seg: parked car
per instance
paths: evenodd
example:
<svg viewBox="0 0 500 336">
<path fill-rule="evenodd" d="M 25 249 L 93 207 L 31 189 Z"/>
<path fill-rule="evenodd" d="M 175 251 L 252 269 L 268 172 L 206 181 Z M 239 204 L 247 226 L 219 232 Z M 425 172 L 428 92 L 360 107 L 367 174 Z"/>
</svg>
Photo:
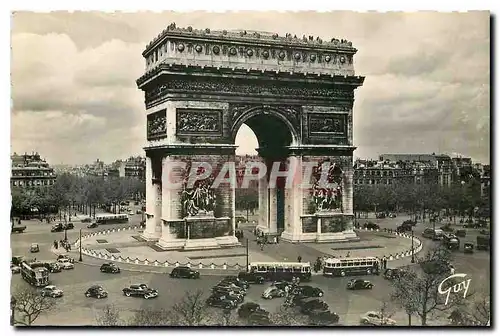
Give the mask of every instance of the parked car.
<svg viewBox="0 0 500 336">
<path fill-rule="evenodd" d="M 333 325 L 338 323 L 340 319 L 339 315 L 328 310 L 312 310 L 309 314 L 309 316 L 310 324 L 316 326 L 324 326 Z"/>
<path fill-rule="evenodd" d="M 198 271 L 194 270 L 193 271 L 190 267 L 184 266 L 178 266 L 173 269 L 170 274 L 170 277 L 175 278 L 182 278 L 197 279 L 200 277 L 200 273 Z"/>
<path fill-rule="evenodd" d="M 347 289 L 355 290 L 362 289 L 371 289 L 373 288 L 373 284 L 370 281 L 361 279 L 351 279 L 347 285 Z"/>
<path fill-rule="evenodd" d="M 218 287 L 214 287 L 212 290 L 212 294 L 222 296 L 224 296 L 238 303 L 240 303 L 244 302 L 244 300 L 245 296 L 243 294 L 235 292 L 229 289 L 225 288 Z"/>
<path fill-rule="evenodd" d="M 52 262 L 49 264 L 49 268 L 48 268 L 50 273 L 59 273 L 63 270 L 58 262 Z"/>
<path fill-rule="evenodd" d="M 282 297 L 285 295 L 285 291 L 275 286 L 270 286 L 262 293 L 262 297 L 265 299 L 271 299 L 277 297 Z"/>
<path fill-rule="evenodd" d="M 145 299 L 156 298 L 158 295 L 158 291 L 155 289 L 150 288 L 145 284 L 133 284 L 128 287 L 123 289 L 122 291 L 124 295 L 128 297 L 133 296 L 137 296 L 142 297 Z"/>
<path fill-rule="evenodd" d="M 133 216 L 136 214 L 132 211 L 129 211 L 128 214 L 129 216 Z"/>
<path fill-rule="evenodd" d="M 466 235 L 467 231 L 462 229 L 458 230 L 456 230 L 455 235 L 458 237 L 466 237 Z"/>
<path fill-rule="evenodd" d="M 85 296 L 88 297 L 94 297 L 99 299 L 108 297 L 108 292 L 104 290 L 102 286 L 98 285 L 93 285 L 85 292 Z"/>
<path fill-rule="evenodd" d="M 402 232 L 409 232 L 413 230 L 413 226 L 410 224 L 402 224 L 396 228 L 396 231 L 401 233 Z"/>
<path fill-rule="evenodd" d="M 96 228 L 100 225 L 96 222 L 92 222 L 86 226 L 88 227 L 86 228 Z"/>
<path fill-rule="evenodd" d="M 405 271 L 403 269 L 397 268 L 388 268 L 386 269 L 385 270 L 383 275 L 384 277 L 385 278 L 390 280 L 398 277 Z"/>
<path fill-rule="evenodd" d="M 361 324 L 366 325 L 382 326 L 386 325 L 388 326 L 392 326 L 396 325 L 396 322 L 388 317 L 384 317 L 382 313 L 378 312 L 370 311 L 361 316 L 360 320 Z"/>
<path fill-rule="evenodd" d="M 64 231 L 63 224 L 61 223 L 57 223 L 59 224 L 54 224 L 51 228 L 51 232 L 60 232 Z"/>
<path fill-rule="evenodd" d="M 241 305 L 238 310 L 238 316 L 241 318 L 247 318 L 253 313 L 259 309 L 260 309 L 260 305 L 256 303 L 252 302 L 248 302 Z"/>
<path fill-rule="evenodd" d="M 464 253 L 468 253 L 470 254 L 474 253 L 474 244 L 472 243 L 464 243 Z"/>
<path fill-rule="evenodd" d="M 50 285 L 45 287 L 41 290 L 41 296 L 46 297 L 54 297 L 52 298 L 62 297 L 63 295 L 63 291 L 55 286 L 54 285 Z"/>
<path fill-rule="evenodd" d="M 289 290 L 292 286 L 292 283 L 287 281 L 274 281 L 272 284 L 272 286 L 274 286 L 284 291 L 285 291 L 287 287 Z"/>
<path fill-rule="evenodd" d="M 480 234 L 485 235 L 490 235 L 490 231 L 486 229 L 482 229 L 481 231 L 480 229 Z"/>
<path fill-rule="evenodd" d="M 32 253 L 36 253 L 40 251 L 40 249 L 38 243 L 32 243 L 30 247 L 30 252 Z"/>
<path fill-rule="evenodd" d="M 238 274 L 238 278 L 249 283 L 254 284 L 263 284 L 265 281 L 264 277 L 254 273 L 245 272 L 241 272 Z"/>
<path fill-rule="evenodd" d="M 296 295 L 300 295 L 306 297 L 321 297 L 325 294 L 324 293 L 320 288 L 306 285 L 307 286 L 299 286 L 294 289 L 293 293 Z"/>
<path fill-rule="evenodd" d="M 389 213 L 389 218 L 395 218 L 398 216 L 394 213 Z"/>
<path fill-rule="evenodd" d="M 412 220 L 406 220 L 404 221 L 403 221 L 402 225 L 408 224 L 412 226 L 414 226 L 418 223 L 416 221 Z"/>
<path fill-rule="evenodd" d="M 63 230 L 75 229 L 74 228 L 74 227 L 73 223 L 69 222 L 71 223 L 67 223 L 63 224 Z"/>
<path fill-rule="evenodd" d="M 364 229 L 373 230 L 381 229 L 379 225 L 372 222 L 367 222 L 369 223 L 365 223 L 363 226 Z"/>
<path fill-rule="evenodd" d="M 316 311 L 322 311 L 329 310 L 329 308 L 327 304 L 323 301 L 318 299 L 303 299 L 298 305 L 302 314 L 309 315 L 311 312 Z"/>
<path fill-rule="evenodd" d="M 59 259 L 57 262 L 61 268 L 65 270 L 69 270 L 74 269 L 74 264 L 68 259 Z"/>
<path fill-rule="evenodd" d="M 61 259 L 66 259 L 70 261 L 72 263 L 73 263 L 76 261 L 72 258 L 68 256 L 70 255 L 64 254 L 60 254 L 62 255 L 58 255 L 57 261 L 59 261 Z"/>
<path fill-rule="evenodd" d="M 433 240 L 440 240 L 443 238 L 444 232 L 440 229 L 438 229 L 426 228 L 423 233 L 422 236 L 426 238 L 429 238 Z"/>
<path fill-rule="evenodd" d="M 24 225 L 13 225 L 11 228 L 11 233 L 23 233 L 26 229 L 27 227 Z"/>
<path fill-rule="evenodd" d="M 215 294 L 213 294 L 206 300 L 206 304 L 210 306 L 222 308 L 227 309 L 232 309 L 236 308 L 238 303 L 234 300 L 227 297 L 227 296 Z"/>
<path fill-rule="evenodd" d="M 250 286 L 248 282 L 236 276 L 226 276 L 222 281 L 233 283 L 237 286 L 244 289 L 248 289 Z"/>
<path fill-rule="evenodd" d="M 249 316 L 248 320 L 247 318 L 248 325 L 253 326 L 269 326 L 273 324 L 271 320 L 270 319 L 270 313 L 267 311 L 263 309 L 259 308 Z"/>
<path fill-rule="evenodd" d="M 81 222 L 84 223 L 89 223 L 93 220 L 89 217 L 85 217 L 81 219 Z"/>
<path fill-rule="evenodd" d="M 227 288 L 236 292 L 243 293 L 241 294 L 246 295 L 247 289 L 248 288 L 238 286 L 231 282 L 224 280 L 223 280 L 216 285 L 218 287 L 223 287 Z"/>
<path fill-rule="evenodd" d="M 135 214 L 142 214 L 142 210 L 138 209 L 139 210 L 136 210 Z"/>
<path fill-rule="evenodd" d="M 116 265 L 113 263 L 105 263 L 100 267 L 100 271 L 104 273 L 120 273 L 120 268 Z"/>
<path fill-rule="evenodd" d="M 226 283 L 222 282 L 213 287 L 213 289 L 223 290 L 225 291 L 232 292 L 245 296 L 247 291 L 231 283 Z"/>
<path fill-rule="evenodd" d="M 12 264 L 10 268 L 11 268 L 11 273 L 14 274 L 19 274 L 21 271 L 21 267 Z"/>
</svg>

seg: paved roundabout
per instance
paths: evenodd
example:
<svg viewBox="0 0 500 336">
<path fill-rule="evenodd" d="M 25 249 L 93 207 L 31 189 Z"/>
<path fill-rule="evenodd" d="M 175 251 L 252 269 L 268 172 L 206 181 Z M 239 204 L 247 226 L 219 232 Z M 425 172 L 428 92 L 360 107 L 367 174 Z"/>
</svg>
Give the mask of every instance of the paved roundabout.
<svg viewBox="0 0 500 336">
<path fill-rule="evenodd" d="M 75 270 L 67 270 L 57 274 L 51 274 L 51 279 L 54 284 L 64 290 L 65 294 L 51 313 L 40 316 L 35 325 L 96 325 L 96 316 L 105 305 L 112 304 L 119 308 L 124 317 L 132 316 L 136 311 L 146 308 L 170 308 L 172 304 L 181 299 L 186 291 L 192 292 L 199 289 L 208 294 L 211 288 L 225 275 L 232 271 L 221 269 L 202 269 L 200 280 L 192 280 L 171 279 L 168 275 L 171 268 L 146 265 L 119 263 L 123 271 L 119 274 L 107 274 L 99 272 L 99 266 L 105 261 L 83 254 L 83 262 L 75 264 Z M 347 325 L 358 325 L 360 315 L 370 310 L 379 310 L 382 302 L 390 297 L 391 289 L 386 280 L 378 276 L 366 276 L 375 286 L 373 290 L 349 292 L 345 289 L 349 278 L 326 278 L 320 275 L 315 275 L 311 284 L 322 288 L 325 293 L 324 299 L 341 318 L 340 323 Z M 29 254 L 30 243 L 39 243 L 41 250 L 36 256 L 38 260 L 55 259 L 54 252 L 51 248 L 53 241 L 63 238 L 64 233 L 50 233 L 50 225 L 33 222 L 26 222 L 28 228 L 25 233 L 11 235 L 12 255 L 35 256 Z M 309 244 L 280 244 L 266 246 L 262 252 L 253 240 L 251 234 L 245 231 L 245 235 L 250 239 L 250 255 L 261 252 L 276 260 L 290 259 L 295 260 L 298 252 L 306 260 L 313 260 L 316 253 L 324 254 Z M 465 256 L 458 252 L 455 266 L 458 272 L 473 274 L 472 286 L 485 287 L 487 281 L 489 293 L 489 254 L 478 252 L 471 256 Z M 159 290 L 160 295 L 157 299 L 147 300 L 122 296 L 121 289 L 133 283 L 145 283 Z M 282 298 L 266 301 L 260 298 L 265 286 L 254 285 L 250 288 L 246 301 L 257 302 L 270 311 L 276 311 L 282 302 Z M 83 294 L 87 288 L 95 284 L 100 284 L 110 292 L 109 298 L 98 300 L 86 298 Z M 78 238 L 78 229 L 82 228 L 82 234 L 86 235 L 96 231 L 85 227 L 84 223 L 75 223 L 75 230 L 68 231 L 68 237 L 70 241 L 76 242 Z M 405 218 L 380 223 L 382 228 L 394 228 Z M 393 317 L 399 324 L 404 325 L 408 322 L 404 313 L 398 312 Z M 399 266 L 409 262 L 409 256 L 389 262 L 389 266 Z M 423 242 L 424 253 L 430 242 L 421 238 L 420 233 L 425 228 L 417 226 L 416 236 Z M 12 278 L 12 287 L 24 282 L 17 273 Z M 360 232 L 360 236 L 365 235 L 375 236 L 383 233 L 371 232 Z M 109 226 L 110 230 L 125 227 L 119 224 Z M 72 256 L 78 258 L 77 250 L 73 249 Z M 140 221 L 140 218 L 132 220 L 132 226 Z M 350 250 L 351 255 L 363 250 Z M 400 237 L 401 241 L 411 241 L 406 238 Z M 392 241 L 396 238 L 384 238 Z M 327 245 L 321 244 L 322 250 Z M 386 251 L 379 248 L 378 252 Z"/>
</svg>

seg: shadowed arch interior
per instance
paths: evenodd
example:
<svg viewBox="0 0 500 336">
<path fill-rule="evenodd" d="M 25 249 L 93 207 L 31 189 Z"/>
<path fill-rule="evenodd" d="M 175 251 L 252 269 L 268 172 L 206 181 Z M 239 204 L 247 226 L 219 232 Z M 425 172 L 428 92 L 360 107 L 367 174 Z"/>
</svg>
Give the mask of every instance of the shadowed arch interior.
<svg viewBox="0 0 500 336">
<path fill-rule="evenodd" d="M 257 139 L 259 146 L 259 148 L 269 150 L 276 153 L 278 155 L 287 147 L 291 145 L 293 140 L 291 132 L 285 123 L 277 117 L 270 114 L 259 114 L 261 115 L 253 116 L 244 122 L 254 133 Z"/>
</svg>

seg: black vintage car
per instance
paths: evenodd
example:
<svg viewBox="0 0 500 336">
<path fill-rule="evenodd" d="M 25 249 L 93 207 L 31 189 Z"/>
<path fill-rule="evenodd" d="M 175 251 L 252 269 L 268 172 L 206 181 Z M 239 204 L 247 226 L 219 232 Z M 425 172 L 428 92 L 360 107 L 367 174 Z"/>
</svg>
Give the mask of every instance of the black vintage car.
<svg viewBox="0 0 500 336">
<path fill-rule="evenodd" d="M 142 297 L 145 299 L 155 298 L 158 296 L 158 292 L 156 289 L 150 288 L 145 284 L 133 284 L 128 287 L 129 288 L 124 288 L 122 291 L 125 296 L 129 297 L 131 296 Z"/>
<path fill-rule="evenodd" d="M 407 224 L 402 224 L 396 228 L 396 231 L 401 233 L 402 232 L 408 232 L 412 231 L 413 227 L 411 224 L 409 224 L 405 223 Z"/>
<path fill-rule="evenodd" d="M 339 315 L 335 313 L 328 310 L 312 310 L 309 314 L 310 325 L 317 326 L 324 326 L 333 325 L 338 323 L 340 319 Z"/>
<path fill-rule="evenodd" d="M 197 279 L 200 277 L 200 273 L 198 271 L 194 270 L 193 271 L 190 267 L 184 266 L 179 266 L 174 268 L 170 274 L 170 277 L 175 278 L 180 278 Z"/>
<path fill-rule="evenodd" d="M 351 279 L 347 285 L 347 289 L 355 290 L 362 289 L 371 289 L 373 288 L 373 284 L 370 281 L 361 279 Z"/>
<path fill-rule="evenodd" d="M 258 308 L 257 310 L 250 315 L 247 321 L 248 321 L 248 325 L 255 326 L 269 326 L 273 324 L 271 320 L 270 319 L 270 313 L 264 309 Z"/>
<path fill-rule="evenodd" d="M 97 228 L 99 226 L 97 222 L 92 222 L 86 226 L 88 227 L 86 228 Z"/>
<path fill-rule="evenodd" d="M 245 272 L 241 272 L 238 274 L 238 278 L 252 284 L 263 284 L 265 281 L 264 277 L 254 273 Z"/>
<path fill-rule="evenodd" d="M 235 285 L 231 283 L 228 283 L 222 282 L 213 287 L 213 291 L 222 291 L 233 292 L 239 295 L 241 295 L 245 296 L 246 294 L 246 290 Z"/>
<path fill-rule="evenodd" d="M 238 302 L 235 300 L 228 297 L 224 295 L 214 294 L 213 294 L 206 300 L 206 304 L 209 306 L 217 307 L 227 309 L 233 309 L 237 307 Z"/>
<path fill-rule="evenodd" d="M 458 229 L 460 230 L 456 230 L 455 235 L 458 237 L 466 237 L 467 231 L 462 229 Z"/>
<path fill-rule="evenodd" d="M 384 277 L 385 278 L 390 280 L 398 277 L 404 272 L 402 269 L 398 268 L 388 268 L 386 269 L 385 270 L 383 275 Z"/>
<path fill-rule="evenodd" d="M 292 288 L 293 284 L 292 282 L 286 281 L 275 281 L 271 284 L 281 290 L 286 291 L 288 287 L 288 289 Z"/>
<path fill-rule="evenodd" d="M 296 295 L 300 295 L 306 297 L 322 297 L 325 293 L 319 288 L 306 285 L 307 286 L 297 286 L 292 292 Z"/>
<path fill-rule="evenodd" d="M 70 222 L 70 223 L 63 224 L 63 230 L 64 230 L 74 229 L 74 224 Z"/>
<path fill-rule="evenodd" d="M 464 243 L 464 253 L 466 253 L 473 254 L 474 252 L 474 244 L 472 243 Z"/>
<path fill-rule="evenodd" d="M 101 265 L 100 270 L 102 273 L 120 273 L 120 268 L 116 265 L 112 263 L 103 263 L 105 264 Z"/>
<path fill-rule="evenodd" d="M 318 299 L 303 299 L 298 305 L 302 314 L 308 315 L 313 311 L 320 310 L 324 311 L 329 309 L 328 305 L 323 301 Z"/>
<path fill-rule="evenodd" d="M 59 224 L 54 224 L 51 228 L 51 232 L 60 232 L 64 231 L 64 228 L 62 223 L 57 223 Z"/>
<path fill-rule="evenodd" d="M 248 302 L 241 305 L 238 310 L 238 316 L 241 318 L 247 318 L 253 313 L 259 309 L 260 309 L 260 305 L 256 303 L 252 302 Z"/>
<path fill-rule="evenodd" d="M 234 276 L 227 276 L 221 281 L 225 282 L 232 283 L 237 286 L 244 289 L 248 289 L 250 286 L 248 282 L 239 278 L 240 277 Z"/>
<path fill-rule="evenodd" d="M 98 285 L 93 285 L 84 293 L 86 297 L 94 297 L 99 299 L 104 298 L 106 298 L 108 295 L 107 291 L 104 290 L 102 286 Z"/>
<path fill-rule="evenodd" d="M 372 222 L 367 222 L 369 223 L 365 223 L 363 226 L 364 229 L 373 230 L 381 229 L 379 225 Z"/>
</svg>

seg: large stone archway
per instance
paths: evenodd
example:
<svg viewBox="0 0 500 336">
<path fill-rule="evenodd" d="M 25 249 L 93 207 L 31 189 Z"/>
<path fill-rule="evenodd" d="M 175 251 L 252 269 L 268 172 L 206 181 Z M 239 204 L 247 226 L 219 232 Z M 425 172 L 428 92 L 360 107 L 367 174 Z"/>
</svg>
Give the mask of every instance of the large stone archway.
<svg viewBox="0 0 500 336">
<path fill-rule="evenodd" d="M 356 50 L 349 41 L 333 39 L 329 42 L 313 37 L 299 39 L 295 37 L 244 31 L 236 32 L 183 29 L 172 24 L 148 45 L 143 53 L 146 60 L 146 72 L 137 82 L 139 88 L 144 91 L 147 114 L 147 143 L 145 147 L 147 162 L 146 187 L 147 195 L 145 239 L 158 241 L 158 246 L 168 249 L 214 248 L 238 244 L 235 234 L 235 192 L 231 185 L 225 183 L 210 189 L 210 182 L 225 162 L 235 162 L 235 135 L 243 123 L 251 127 L 259 141 L 259 153 L 268 166 L 278 161 L 285 167 L 298 167 L 331 162 L 333 178 L 337 181 L 338 188 L 333 191 L 319 188 L 314 177 L 310 188 L 299 188 L 303 170 L 296 174 L 291 188 L 285 188 L 280 184 L 269 189 L 269 174 L 259 180 L 259 226 L 263 231 L 281 234 L 282 238 L 291 241 L 328 241 L 354 238 L 352 200 L 352 157 L 354 149 L 352 138 L 352 118 L 355 89 L 363 84 L 364 78 L 354 74 L 353 58 Z M 207 181 L 191 186 L 172 183 L 171 178 L 181 181 L 188 178 L 189 170 L 197 162 L 207 162 L 214 168 Z M 206 195 L 202 203 L 193 202 L 192 196 L 201 194 Z M 184 168 L 174 165 L 180 162 L 187 164 Z"/>
</svg>

